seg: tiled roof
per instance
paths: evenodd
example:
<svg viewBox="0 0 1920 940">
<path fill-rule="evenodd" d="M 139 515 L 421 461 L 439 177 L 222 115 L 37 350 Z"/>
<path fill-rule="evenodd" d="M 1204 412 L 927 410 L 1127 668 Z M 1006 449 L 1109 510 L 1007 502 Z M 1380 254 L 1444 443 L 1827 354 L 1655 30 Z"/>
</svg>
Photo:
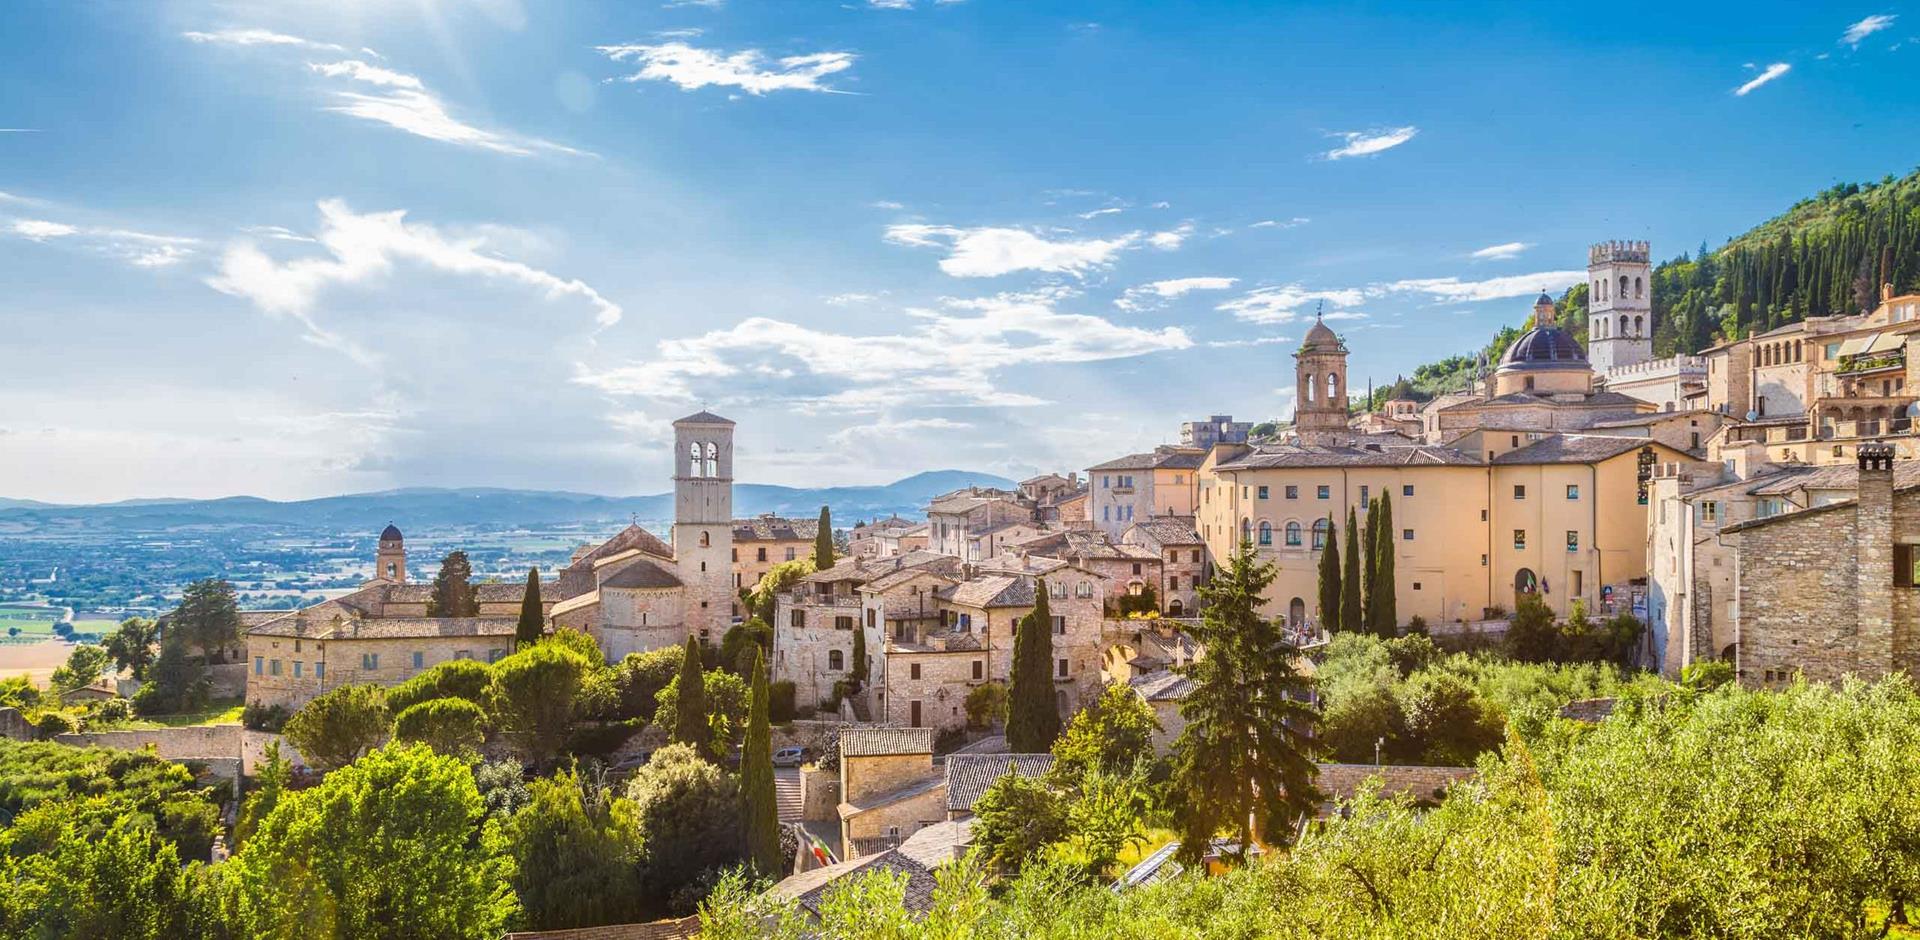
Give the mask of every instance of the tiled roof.
<svg viewBox="0 0 1920 940">
<path fill-rule="evenodd" d="M 936 595 L 954 604 L 979 608 L 1010 607 L 1032 607 L 1035 599 L 1034 579 L 1021 575 L 987 575 L 963 582 Z"/>
<path fill-rule="evenodd" d="M 1429 445 L 1382 445 L 1378 448 L 1339 446 L 1325 446 L 1293 443 L 1263 446 L 1217 465 L 1222 470 L 1305 467 L 1394 466 L 1467 466 L 1480 464 L 1476 458 L 1454 448 Z"/>
<path fill-rule="evenodd" d="M 682 581 L 672 572 L 652 560 L 642 557 L 632 561 L 601 583 L 602 588 L 648 589 L 674 588 L 682 585 Z"/>
<path fill-rule="evenodd" d="M 1139 530 L 1152 538 L 1161 545 L 1197 545 L 1203 543 L 1195 528 L 1193 517 L 1187 516 L 1167 516 L 1165 517 L 1154 517 L 1144 521 L 1134 523 L 1130 530 Z"/>
<path fill-rule="evenodd" d="M 1177 701 L 1184 700 L 1194 687 L 1192 681 L 1186 676 L 1166 670 L 1160 670 L 1133 678 L 1128 684 L 1146 701 Z"/>
<path fill-rule="evenodd" d="M 637 923 L 553 930 L 514 932 L 506 934 L 506 940 L 691 940 L 699 935 L 701 922 L 698 914 L 683 918 Z"/>
<path fill-rule="evenodd" d="M 932 568 L 905 567 L 872 579 L 861 585 L 861 591 L 885 591 L 923 575 L 930 576 L 944 581 L 948 584 L 956 583 L 953 577 Z"/>
<path fill-rule="evenodd" d="M 844 757 L 885 756 L 915 754 L 931 754 L 933 750 L 933 730 L 929 728 L 848 728 L 841 731 L 839 753 Z"/>
<path fill-rule="evenodd" d="M 1597 420 L 1592 423 L 1590 427 L 1599 428 L 1633 427 L 1654 425 L 1669 420 L 1684 418 L 1697 418 L 1701 416 L 1684 410 L 1683 411 L 1653 412 L 1642 414 Z"/>
<path fill-rule="evenodd" d="M 1839 510 L 1852 508 L 1857 504 L 1857 499 L 1849 498 L 1822 505 L 1753 519 L 1726 526 L 1720 530 L 1724 534 L 1728 534 L 1779 523 L 1797 521 Z M 1920 489 L 1920 484 L 1903 483 L 1895 486 L 1896 494 L 1910 493 Z"/>
<path fill-rule="evenodd" d="M 525 582 L 484 582 L 472 584 L 477 603 L 517 603 L 525 598 Z M 385 592 L 384 600 L 389 603 L 426 603 L 432 592 L 432 583 L 384 584 Z"/>
<path fill-rule="evenodd" d="M 1499 465 L 1572 464 L 1592 463 L 1612 458 L 1654 444 L 1647 438 L 1595 435 L 1554 434 L 1495 457 L 1492 462 Z"/>
<path fill-rule="evenodd" d="M 705 410 L 677 419 L 673 424 L 700 424 L 735 425 L 733 421 Z"/>
<path fill-rule="evenodd" d="M 1051 754 L 949 754 L 946 761 L 947 803 L 949 811 L 968 812 L 975 801 L 994 781 L 1009 772 L 1009 768 L 1022 777 L 1033 778 L 1044 776 L 1052 769 L 1054 759 Z"/>
<path fill-rule="evenodd" d="M 310 630 L 296 617 L 287 617 L 253 628 L 252 633 L 271 636 L 296 636 L 317 639 L 398 639 L 438 637 L 511 637 L 516 633 L 517 619 L 508 617 L 466 618 L 437 618 L 417 617 L 357 619 L 328 622 Z"/>
<path fill-rule="evenodd" d="M 804 576 L 800 581 L 814 583 L 828 583 L 848 581 L 864 584 L 883 576 L 907 569 L 922 569 L 949 574 L 957 571 L 961 567 L 962 561 L 956 557 L 924 550 L 915 550 L 898 555 L 881 558 L 853 556 L 839 560 L 830 568 Z"/>
<path fill-rule="evenodd" d="M 1206 452 L 1197 449 L 1163 447 L 1150 452 L 1127 455 L 1087 468 L 1091 471 L 1162 469 L 1198 469 L 1206 460 Z"/>
<path fill-rule="evenodd" d="M 911 835 L 897 847 L 897 851 L 923 866 L 932 869 L 956 860 L 972 842 L 973 818 L 950 821 L 944 821 L 923 827 Z"/>
<path fill-rule="evenodd" d="M 749 519 L 736 519 L 732 521 L 733 537 L 736 541 L 811 541 L 815 539 L 818 529 L 818 519 L 794 519 L 765 515 Z"/>
<path fill-rule="evenodd" d="M 1856 490 L 1858 485 L 1858 464 L 1850 464 L 1796 468 L 1797 472 L 1769 476 L 1747 491 L 1751 495 L 1779 495 L 1802 489 L 1825 489 Z M 1895 485 L 1904 485 L 1920 482 L 1920 462 L 1901 460 L 1895 462 Z"/>
<path fill-rule="evenodd" d="M 934 877 L 926 867 L 897 850 L 888 850 L 790 876 L 769 889 L 774 896 L 794 902 L 809 912 L 818 915 L 821 901 L 831 887 L 847 877 L 877 871 L 888 871 L 905 874 L 907 881 L 903 907 L 915 914 L 923 914 L 931 909 L 936 882 Z"/>
</svg>

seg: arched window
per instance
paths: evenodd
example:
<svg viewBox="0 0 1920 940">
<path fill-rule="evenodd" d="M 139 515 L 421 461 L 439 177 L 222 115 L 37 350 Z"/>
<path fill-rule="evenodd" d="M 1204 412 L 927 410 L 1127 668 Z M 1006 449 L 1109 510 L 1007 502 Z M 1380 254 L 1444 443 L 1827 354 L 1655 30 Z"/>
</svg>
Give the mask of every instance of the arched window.
<svg viewBox="0 0 1920 940">
<path fill-rule="evenodd" d="M 1316 550 L 1322 550 L 1326 547 L 1328 536 L 1331 530 L 1331 522 L 1327 519 L 1323 518 L 1316 521 L 1313 525 L 1312 548 Z"/>
<path fill-rule="evenodd" d="M 711 542 L 710 537 L 710 532 L 702 531 L 699 536 L 699 545 L 703 548 L 710 547 Z"/>
<path fill-rule="evenodd" d="M 1269 522 L 1262 520 L 1258 526 L 1258 544 L 1262 546 L 1268 546 L 1272 544 L 1272 530 Z"/>
<path fill-rule="evenodd" d="M 1243 542 L 1251 540 L 1252 535 L 1251 520 L 1243 517 L 1241 525 L 1241 539 Z"/>
<path fill-rule="evenodd" d="M 1619 297 L 1624 299 L 1630 296 L 1628 292 L 1629 288 L 1628 277 L 1624 275 L 1620 275 L 1618 285 Z"/>
<path fill-rule="evenodd" d="M 1516 595 L 1537 593 L 1538 588 L 1538 582 L 1534 572 L 1526 568 L 1521 568 L 1516 573 L 1514 581 L 1514 588 Z"/>
<path fill-rule="evenodd" d="M 1184 612 L 1184 608 L 1181 599 L 1175 598 L 1168 602 L 1168 610 L 1169 616 L 1177 618 L 1182 616 Z"/>
<path fill-rule="evenodd" d="M 1317 384 L 1309 374 L 1301 384 L 1304 403 L 1311 404 L 1316 400 L 1316 396 Z"/>
<path fill-rule="evenodd" d="M 1640 298 L 1644 297 L 1644 288 L 1643 279 L 1639 277 L 1634 277 L 1634 284 L 1635 297 Z"/>
<path fill-rule="evenodd" d="M 702 476 L 702 450 L 699 442 L 694 442 L 689 444 L 690 458 L 690 463 L 687 476 L 696 477 Z"/>
<path fill-rule="evenodd" d="M 1301 525 L 1296 521 L 1288 521 L 1285 527 L 1285 545 L 1292 547 L 1297 547 L 1301 545 Z"/>
<path fill-rule="evenodd" d="M 1325 401 L 1329 406 L 1338 400 L 1340 393 L 1337 374 L 1329 373 L 1326 378 L 1326 394 Z"/>
<path fill-rule="evenodd" d="M 1288 621 L 1291 626 L 1298 627 L 1303 625 L 1305 620 L 1305 604 L 1303 598 L 1295 597 L 1289 602 L 1288 613 Z"/>
<path fill-rule="evenodd" d="M 709 477 L 718 477 L 717 445 L 708 441 L 705 445 L 705 459 L 704 476 Z"/>
<path fill-rule="evenodd" d="M 1793 344 L 1793 361 L 1798 362 L 1802 361 L 1802 341 L 1796 339 Z"/>
<path fill-rule="evenodd" d="M 1637 315 L 1634 319 L 1634 334 L 1636 337 L 1644 335 L 1644 318 Z"/>
<path fill-rule="evenodd" d="M 844 668 L 844 653 L 840 650 L 837 649 L 829 651 L 828 658 L 829 669 L 833 671 L 842 671 Z"/>
<path fill-rule="evenodd" d="M 1627 316 L 1620 315 L 1618 325 L 1618 331 L 1619 335 L 1628 335 L 1629 320 Z"/>
</svg>

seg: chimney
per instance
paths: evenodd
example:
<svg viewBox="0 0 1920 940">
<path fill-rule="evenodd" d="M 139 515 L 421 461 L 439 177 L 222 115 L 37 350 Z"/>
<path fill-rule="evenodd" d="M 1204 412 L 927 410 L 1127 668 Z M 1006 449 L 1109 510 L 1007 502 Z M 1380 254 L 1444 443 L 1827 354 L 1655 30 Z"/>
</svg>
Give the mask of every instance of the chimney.
<svg viewBox="0 0 1920 940">
<path fill-rule="evenodd" d="M 1884 675 L 1893 671 L 1894 626 L 1893 621 L 1893 536 L 1894 446 L 1876 441 L 1857 447 L 1858 473 L 1855 534 L 1857 623 L 1854 667 L 1865 675 Z"/>
<path fill-rule="evenodd" d="M 1881 302 L 1885 303 L 1891 300 L 1894 295 L 1894 285 L 1889 282 L 1883 282 L 1881 289 Z"/>
</svg>

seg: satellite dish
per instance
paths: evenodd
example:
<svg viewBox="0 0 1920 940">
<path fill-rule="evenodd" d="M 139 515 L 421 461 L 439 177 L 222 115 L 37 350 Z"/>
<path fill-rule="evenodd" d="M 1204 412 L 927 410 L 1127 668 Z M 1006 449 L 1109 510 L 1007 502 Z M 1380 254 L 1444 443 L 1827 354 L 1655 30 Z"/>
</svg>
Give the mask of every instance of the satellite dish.
<svg viewBox="0 0 1920 940">
<path fill-rule="evenodd" d="M 1908 417 L 1920 417 L 1920 400 L 1909 404 L 1904 411 Z"/>
<path fill-rule="evenodd" d="M 1753 410 L 1750 410 L 1746 413 L 1745 420 L 1750 422 L 1757 421 L 1760 416 L 1758 412 Z"/>
</svg>

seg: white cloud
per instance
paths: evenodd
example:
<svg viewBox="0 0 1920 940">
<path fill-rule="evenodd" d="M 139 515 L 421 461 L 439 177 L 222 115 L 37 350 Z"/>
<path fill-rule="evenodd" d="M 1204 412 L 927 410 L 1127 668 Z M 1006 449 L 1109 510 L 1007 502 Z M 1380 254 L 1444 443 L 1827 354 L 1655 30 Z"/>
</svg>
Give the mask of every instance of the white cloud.
<svg viewBox="0 0 1920 940">
<path fill-rule="evenodd" d="M 871 207 L 886 210 L 900 210 L 905 208 L 904 204 L 896 201 L 888 200 L 882 200 L 871 203 Z"/>
<path fill-rule="evenodd" d="M 913 0 L 867 0 L 867 7 L 875 9 L 900 10 L 909 10 L 913 8 Z"/>
<path fill-rule="evenodd" d="M 243 46 L 282 46 L 304 48 L 320 51 L 347 52 L 345 48 L 336 44 L 312 41 L 304 38 L 257 28 L 231 28 L 213 31 L 189 31 L 182 33 L 183 37 L 195 43 Z"/>
<path fill-rule="evenodd" d="M 1365 300 L 1366 292 L 1357 288 L 1345 288 L 1325 290 L 1310 290 L 1298 284 L 1289 284 L 1279 286 L 1260 288 L 1218 305 L 1217 310 L 1230 313 L 1242 321 L 1261 324 L 1283 324 L 1297 321 L 1307 312 L 1304 308 L 1311 304 L 1323 304 L 1338 308 L 1357 306 Z"/>
<path fill-rule="evenodd" d="M 1401 145 L 1411 140 L 1419 132 L 1416 126 L 1401 127 L 1360 132 L 1342 132 L 1328 135 L 1345 139 L 1345 144 L 1324 154 L 1325 160 L 1338 160 L 1351 157 L 1374 155 Z"/>
<path fill-rule="evenodd" d="M 1139 310 L 1151 305 L 1155 300 L 1172 300 L 1194 291 L 1209 290 L 1224 290 L 1232 287 L 1238 279 L 1229 277 L 1197 276 L 1151 282 L 1128 289 L 1115 302 L 1115 306 L 1128 310 Z"/>
<path fill-rule="evenodd" d="M 870 423 L 850 425 L 829 435 L 829 442 L 841 448 L 848 448 L 904 440 L 923 436 L 926 432 L 967 430 L 975 427 L 971 423 L 938 417 L 926 417 L 898 419 L 883 417 Z"/>
<path fill-rule="evenodd" d="M 1376 290 L 1418 292 L 1432 295 L 1445 303 L 1474 302 L 1530 295 L 1538 291 L 1557 292 L 1585 280 L 1585 271 L 1549 271 L 1472 281 L 1464 281 L 1457 277 L 1451 277 L 1401 280 L 1378 286 Z"/>
<path fill-rule="evenodd" d="M 1292 228 L 1307 224 L 1312 220 L 1306 217 L 1295 217 L 1285 220 L 1265 220 L 1253 223 L 1249 228 Z"/>
<path fill-rule="evenodd" d="M 364 284 L 389 275 L 400 261 L 445 273 L 515 283 L 544 292 L 549 298 L 572 297 L 583 301 L 595 311 L 595 321 L 604 328 L 620 321 L 622 309 L 580 280 L 562 278 L 532 266 L 485 253 L 491 246 L 481 237 L 451 238 L 429 224 L 407 223 L 404 210 L 358 214 L 339 199 L 320 201 L 321 227 L 314 237 L 325 252 L 280 263 L 249 241 L 236 242 L 226 250 L 216 275 L 205 281 L 213 289 L 248 300 L 270 315 L 292 317 L 306 326 L 309 341 L 341 351 L 365 364 L 374 358 L 357 344 L 322 327 L 312 313 L 321 292 L 331 286 Z"/>
<path fill-rule="evenodd" d="M 1136 232 L 1109 239 L 1051 239 L 1024 229 L 1005 227 L 964 228 L 922 224 L 898 224 L 887 227 L 884 238 L 891 243 L 915 247 L 949 247 L 949 253 L 939 264 L 944 273 L 957 277 L 991 277 L 1024 270 L 1081 275 L 1111 263 L 1115 256 L 1138 243 L 1141 235 Z"/>
<path fill-rule="evenodd" d="M 33 241 L 45 241 L 50 239 L 67 237 L 78 233 L 79 229 L 71 225 L 39 219 L 23 219 L 12 222 L 12 232 Z"/>
<path fill-rule="evenodd" d="M 671 9 L 687 7 L 697 7 L 709 9 L 719 9 L 724 7 L 725 0 L 667 0 L 661 7 L 665 9 Z"/>
<path fill-rule="evenodd" d="M 1185 331 L 1175 327 L 1153 330 L 1122 326 L 1096 316 L 1062 313 L 1052 307 L 1058 294 L 1028 293 L 973 299 L 946 299 L 936 308 L 908 308 L 904 314 L 920 325 L 908 333 L 883 335 L 846 335 L 764 317 L 751 317 L 732 327 L 688 338 L 660 340 L 654 358 L 604 369 L 578 364 L 575 380 L 607 394 L 679 401 L 697 400 L 704 393 L 790 401 L 798 411 L 876 413 L 911 406 L 1026 406 L 1046 403 L 1040 397 L 995 387 L 996 373 L 1029 365 L 1095 362 L 1192 347 Z"/>
<path fill-rule="evenodd" d="M 1154 233 L 1148 237 L 1148 243 L 1157 249 L 1169 251 L 1178 249 L 1194 231 L 1194 226 L 1190 223 L 1183 223 L 1173 229 Z"/>
<path fill-rule="evenodd" d="M 1532 246 L 1527 242 L 1512 242 L 1489 246 L 1472 252 L 1471 257 L 1484 260 L 1506 260 L 1513 259 Z"/>
<path fill-rule="evenodd" d="M 874 302 L 886 295 L 888 291 L 881 291 L 877 293 L 870 293 L 852 292 L 837 294 L 823 298 L 824 303 L 834 306 L 845 307 L 859 305 Z"/>
<path fill-rule="evenodd" d="M 828 92 L 836 91 L 821 80 L 851 68 L 857 57 L 850 52 L 827 52 L 781 58 L 771 63 L 760 50 L 750 49 L 729 53 L 695 47 L 681 42 L 655 44 L 609 45 L 596 48 L 614 62 L 637 62 L 642 68 L 620 80 L 636 83 L 649 80 L 668 81 L 687 91 L 712 86 L 733 87 L 754 95 L 785 90 Z"/>
<path fill-rule="evenodd" d="M 1875 33 L 1891 28 L 1898 17 L 1893 14 L 1874 14 L 1866 17 L 1850 25 L 1840 41 L 1856 48 L 1865 39 Z"/>
<path fill-rule="evenodd" d="M 31 128 L 18 128 L 6 127 L 0 129 L 0 133 L 40 133 L 39 129 Z"/>
<path fill-rule="evenodd" d="M 51 220 L 22 218 L 8 222 L 4 231 L 35 242 L 46 243 L 56 240 L 71 241 L 138 267 L 151 268 L 171 266 L 192 257 L 198 240 L 190 237 L 162 235 L 111 227 L 80 226 Z"/>
<path fill-rule="evenodd" d="M 1745 96 L 1756 89 L 1777 79 L 1788 73 L 1792 67 L 1786 63 L 1774 63 L 1767 66 L 1759 75 L 1736 88 L 1733 93 L 1737 96 Z"/>
<path fill-rule="evenodd" d="M 355 60 L 329 63 L 309 63 L 310 71 L 331 78 L 341 78 L 377 87 L 379 92 L 335 91 L 335 99 L 341 103 L 326 110 L 384 124 L 411 134 L 442 142 L 516 156 L 527 156 L 539 151 L 584 155 L 582 151 L 549 141 L 483 128 L 451 116 L 442 100 L 426 88 L 418 77 Z"/>
<path fill-rule="evenodd" d="M 1282 336 L 1264 336 L 1249 339 L 1210 341 L 1205 345 L 1217 348 L 1246 347 L 1282 344 L 1293 341 L 1290 337 Z"/>
<path fill-rule="evenodd" d="M 1090 220 L 1105 215 L 1122 213 L 1123 209 L 1119 207 L 1108 207 L 1093 210 L 1079 214 L 1078 217 L 1084 220 Z"/>
</svg>

